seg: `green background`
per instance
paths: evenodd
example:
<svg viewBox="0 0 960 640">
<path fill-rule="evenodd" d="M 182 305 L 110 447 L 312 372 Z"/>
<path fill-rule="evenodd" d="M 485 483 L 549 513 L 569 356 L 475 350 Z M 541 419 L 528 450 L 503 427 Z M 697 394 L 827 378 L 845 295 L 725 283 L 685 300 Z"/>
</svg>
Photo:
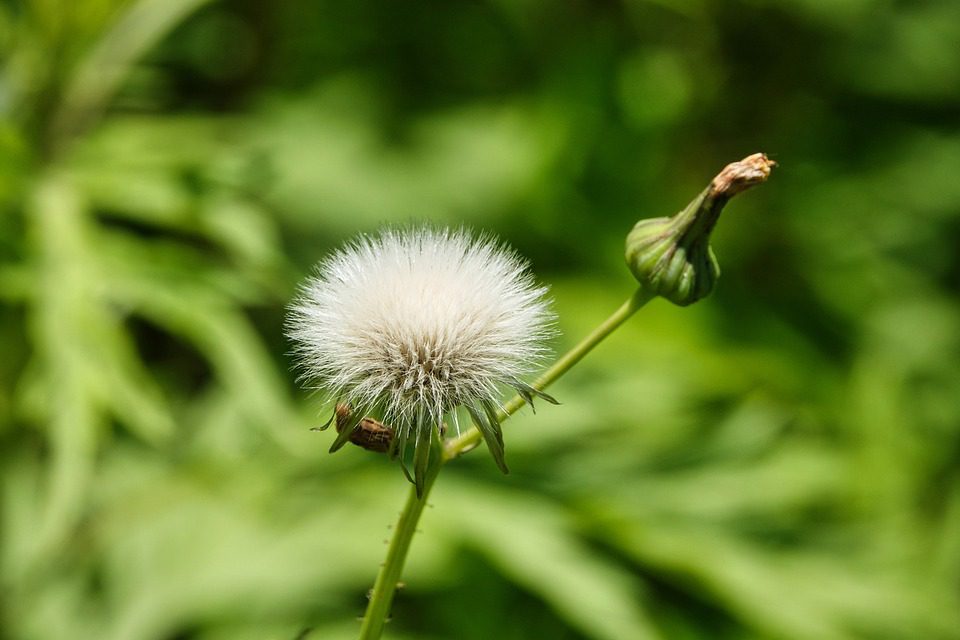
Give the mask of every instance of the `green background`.
<svg viewBox="0 0 960 640">
<path fill-rule="evenodd" d="M 298 390 L 282 328 L 285 305 L 312 265 L 341 241 L 386 223 L 425 221 L 493 230 L 527 256 L 557 302 L 560 353 L 617 307 L 634 288 L 622 258 L 624 236 L 637 219 L 677 212 L 728 162 L 762 150 L 781 163 L 769 182 L 730 203 L 713 240 L 724 273 L 713 296 L 687 309 L 655 300 L 550 391 L 564 404 L 523 412 L 505 425 L 509 477 L 479 450 L 444 470 L 414 545 L 387 637 L 399 639 L 960 639 L 960 3 L 953 0 L 360 1 L 38 0 L 0 5 L 0 637 L 18 640 L 292 640 L 307 625 L 310 640 L 352 638 L 407 485 L 395 464 L 354 447 L 328 457 L 331 434 L 307 430 L 327 417 L 323 397 Z"/>
</svg>

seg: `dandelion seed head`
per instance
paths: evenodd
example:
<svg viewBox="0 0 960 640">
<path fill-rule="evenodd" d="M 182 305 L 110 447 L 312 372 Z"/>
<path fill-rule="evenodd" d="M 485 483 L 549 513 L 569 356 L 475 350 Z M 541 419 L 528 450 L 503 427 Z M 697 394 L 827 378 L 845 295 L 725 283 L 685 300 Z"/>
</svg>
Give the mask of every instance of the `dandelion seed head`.
<svg viewBox="0 0 960 640">
<path fill-rule="evenodd" d="M 426 425 L 438 429 L 444 418 L 458 406 L 488 407 L 497 400 L 503 387 L 523 385 L 518 381 L 542 361 L 553 318 L 544 288 L 536 285 L 523 258 L 491 238 L 458 231 L 424 228 L 386 230 L 374 236 L 362 236 L 319 263 L 314 276 L 306 281 L 290 308 L 286 328 L 294 345 L 303 377 L 340 399 L 367 410 L 378 408 L 386 422 L 407 430 Z"/>
</svg>

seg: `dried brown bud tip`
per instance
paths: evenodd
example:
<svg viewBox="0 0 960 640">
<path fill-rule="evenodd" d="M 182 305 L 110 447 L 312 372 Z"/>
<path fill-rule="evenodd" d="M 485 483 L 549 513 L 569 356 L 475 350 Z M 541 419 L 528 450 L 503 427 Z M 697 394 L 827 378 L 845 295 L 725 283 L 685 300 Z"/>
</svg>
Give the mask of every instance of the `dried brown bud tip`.
<svg viewBox="0 0 960 640">
<path fill-rule="evenodd" d="M 740 161 L 729 164 L 712 180 L 710 191 L 712 196 L 722 196 L 731 197 L 755 185 L 766 181 L 770 174 L 772 169 L 777 166 L 776 162 L 770 159 L 763 153 L 755 153 Z"/>
</svg>

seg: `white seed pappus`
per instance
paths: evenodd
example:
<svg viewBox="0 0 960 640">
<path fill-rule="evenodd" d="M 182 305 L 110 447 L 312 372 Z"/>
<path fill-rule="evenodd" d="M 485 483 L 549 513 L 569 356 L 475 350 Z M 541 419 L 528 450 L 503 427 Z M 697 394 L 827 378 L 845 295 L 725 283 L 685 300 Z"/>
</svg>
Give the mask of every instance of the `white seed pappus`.
<svg viewBox="0 0 960 640">
<path fill-rule="evenodd" d="M 553 319 L 544 287 L 536 285 L 524 259 L 491 237 L 473 235 L 466 231 L 420 227 L 390 230 L 356 239 L 318 264 L 315 275 L 306 281 L 290 308 L 285 330 L 293 342 L 303 378 L 340 400 L 367 411 L 380 411 L 385 422 L 419 440 L 421 429 L 439 429 L 445 417 L 461 404 L 473 413 L 496 405 L 504 386 L 531 390 L 518 380 L 539 365 L 546 353 L 545 339 L 551 336 Z"/>
</svg>

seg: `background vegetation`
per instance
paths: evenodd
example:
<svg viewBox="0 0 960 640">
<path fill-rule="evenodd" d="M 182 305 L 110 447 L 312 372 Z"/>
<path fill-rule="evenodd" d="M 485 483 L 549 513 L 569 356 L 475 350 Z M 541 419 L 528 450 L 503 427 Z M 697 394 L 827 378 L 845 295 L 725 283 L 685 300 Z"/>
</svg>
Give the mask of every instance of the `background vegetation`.
<svg viewBox="0 0 960 640">
<path fill-rule="evenodd" d="M 687 310 L 656 301 L 553 389 L 563 406 L 520 415 L 505 425 L 511 476 L 501 476 L 487 455 L 471 455 L 445 470 L 414 546 L 388 635 L 398 639 L 960 638 L 960 4 L 953 0 L 699 0 L 396 2 L 137 0 L 33 0 L 0 5 L 0 637 L 21 640 L 291 640 L 306 623 L 315 639 L 351 638 L 406 485 L 395 465 L 356 448 L 328 457 L 329 434 L 310 433 L 324 404 L 296 389 L 282 330 L 284 306 L 313 263 L 345 238 L 387 222 L 427 220 L 495 230 L 530 258 L 555 295 L 564 349 L 611 311 L 633 288 L 622 258 L 622 240 L 635 219 L 676 212 L 727 162 L 764 150 L 782 163 L 772 181 L 731 204 L 714 239 L 724 274 L 713 297 Z"/>
</svg>

